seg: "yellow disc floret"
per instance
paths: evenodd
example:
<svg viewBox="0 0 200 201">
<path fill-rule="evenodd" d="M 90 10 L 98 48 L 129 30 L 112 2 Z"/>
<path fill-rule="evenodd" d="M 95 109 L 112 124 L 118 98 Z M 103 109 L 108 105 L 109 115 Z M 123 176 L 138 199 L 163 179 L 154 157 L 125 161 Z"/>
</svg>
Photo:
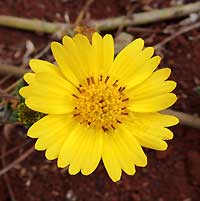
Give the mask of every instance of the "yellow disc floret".
<svg viewBox="0 0 200 201">
<path fill-rule="evenodd" d="M 128 99 L 124 93 L 125 87 L 118 86 L 118 79 L 113 84 L 108 83 L 109 76 L 105 77 L 101 76 L 97 80 L 93 77 L 87 78 L 87 84 L 83 85 L 79 85 L 79 87 L 77 87 L 79 94 L 72 94 L 75 98 L 75 102 L 76 106 L 75 105 L 73 116 L 80 121 L 81 124 L 86 124 L 91 127 L 103 129 L 104 133 L 105 132 L 111 129 L 115 129 L 119 123 L 122 123 L 124 117 L 128 115 L 127 109 Z"/>
</svg>

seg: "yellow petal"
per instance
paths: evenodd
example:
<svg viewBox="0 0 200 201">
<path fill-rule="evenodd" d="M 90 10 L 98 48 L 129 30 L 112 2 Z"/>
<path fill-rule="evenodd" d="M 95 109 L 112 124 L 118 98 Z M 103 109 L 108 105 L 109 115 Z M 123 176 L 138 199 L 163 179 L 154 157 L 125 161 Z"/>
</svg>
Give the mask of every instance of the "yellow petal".
<svg viewBox="0 0 200 201">
<path fill-rule="evenodd" d="M 159 94 L 171 92 L 176 86 L 176 83 L 172 81 L 169 81 L 165 82 L 165 81 L 169 76 L 171 72 L 172 71 L 168 68 L 163 68 L 165 69 L 158 70 L 152 73 L 152 74 L 150 77 L 140 84 L 134 87 L 129 89 L 127 92 L 129 95 L 129 96 L 135 98 L 133 99 L 147 97 L 152 96 L 159 95 Z"/>
<path fill-rule="evenodd" d="M 73 96 L 72 98 L 73 89 L 72 85 L 61 77 L 59 76 L 52 76 L 48 73 L 37 73 L 35 77 L 36 81 L 29 86 L 24 88 L 20 89 L 19 93 L 24 97 L 26 98 L 25 102 L 28 107 L 32 109 L 43 113 L 50 114 L 62 114 L 67 113 L 72 111 L 74 106 L 73 107 L 72 101 L 73 103 Z M 53 77 L 50 80 L 49 77 Z"/>
<path fill-rule="evenodd" d="M 48 160 L 53 160 L 57 158 L 60 152 L 62 146 L 69 135 L 72 129 L 70 121 L 66 121 L 69 119 L 69 116 L 49 115 L 42 119 L 38 122 L 37 122 L 29 129 L 28 134 L 29 136 L 34 137 L 39 136 L 39 137 L 35 145 L 35 149 L 40 151 L 43 150 L 47 149 L 45 155 Z"/>
<path fill-rule="evenodd" d="M 53 135 L 51 134 L 55 135 L 60 131 L 58 130 L 66 129 L 66 135 L 68 134 L 68 130 L 70 130 L 69 125 L 72 125 L 71 120 L 71 115 L 47 115 L 32 125 L 29 129 L 27 135 L 32 138 L 38 138 L 44 135 L 46 136 Z"/>
<path fill-rule="evenodd" d="M 49 62 L 38 59 L 31 59 L 29 63 L 30 66 L 33 71 L 33 72 L 37 73 L 46 72 L 54 74 L 61 76 L 62 76 L 62 75 L 58 67 L 55 65 Z"/>
<path fill-rule="evenodd" d="M 155 112 L 165 109 L 171 106 L 175 103 L 177 99 L 176 95 L 172 93 L 167 93 L 169 94 L 166 94 L 150 98 L 139 100 L 132 101 L 129 107 L 130 110 L 136 112 Z"/>
<path fill-rule="evenodd" d="M 100 161 L 102 154 L 102 135 L 104 135 L 100 132 L 96 132 L 98 133 L 91 133 L 89 137 L 89 140 L 87 145 L 84 149 L 84 156 L 82 157 L 86 158 L 81 162 L 83 162 L 82 164 L 81 171 L 83 175 L 88 175 L 92 173 L 97 167 Z"/>
<path fill-rule="evenodd" d="M 145 134 L 144 132 L 140 132 L 136 131 L 134 132 L 133 133 L 133 134 L 139 142 L 143 147 L 150 148 L 155 150 L 159 150 L 161 151 L 166 150 L 168 146 L 166 142 L 162 140 L 151 135 Z"/>
<path fill-rule="evenodd" d="M 22 87 L 19 91 L 19 93 L 22 97 L 27 98 L 28 97 L 30 93 L 29 92 L 30 87 L 28 86 L 24 86 L 26 87 Z"/>
<path fill-rule="evenodd" d="M 60 72 L 58 68 L 54 65 L 48 62 L 36 59 L 32 59 L 30 62 L 30 65 L 32 69 L 35 73 L 27 73 L 24 75 L 24 79 L 31 87 L 27 86 L 20 89 L 19 93 L 25 98 L 30 97 L 28 96 L 33 96 L 33 94 L 44 93 L 50 92 L 52 95 L 58 92 L 60 87 L 61 88 L 65 90 L 61 92 L 64 93 L 68 88 L 68 91 L 73 87 L 65 80 L 63 76 Z M 46 85 L 49 85 L 52 84 L 59 87 L 59 88 L 54 87 L 48 86 Z M 49 79 L 53 77 L 55 78 L 53 79 Z M 54 91 L 51 89 L 55 89 Z M 40 89 L 43 88 L 43 90 Z M 41 78 L 42 75 L 42 80 Z"/>
<path fill-rule="evenodd" d="M 24 78 L 25 81 L 29 84 L 33 83 L 35 80 L 35 74 L 33 73 L 26 73 L 23 78 Z"/>
<path fill-rule="evenodd" d="M 64 48 L 67 58 L 68 61 L 65 62 L 67 62 L 69 67 L 76 77 L 78 78 L 79 84 L 86 80 L 86 77 L 90 76 L 91 64 L 90 60 L 92 48 L 86 36 L 85 36 L 81 34 L 77 34 L 72 40 L 72 38 L 67 36 L 63 37 L 63 42 Z"/>
<path fill-rule="evenodd" d="M 101 67 L 100 68 L 100 74 L 104 75 L 107 74 L 112 65 L 114 57 L 114 43 L 112 35 L 108 34 L 106 34 L 103 38 L 103 63 Z"/>
<path fill-rule="evenodd" d="M 74 107 L 73 106 L 69 101 L 68 97 L 61 97 L 57 99 L 51 100 L 52 96 L 44 96 L 40 97 L 31 97 L 26 99 L 25 102 L 26 105 L 33 110 L 47 114 L 63 114 L 70 113 L 72 112 Z"/>
<path fill-rule="evenodd" d="M 95 32 L 92 36 L 92 49 L 91 62 L 93 67 L 92 71 L 92 75 L 96 77 L 100 76 L 99 75 L 100 69 L 102 68 L 103 60 L 103 40 L 101 36 L 98 32 Z"/>
<path fill-rule="evenodd" d="M 143 50 L 137 55 L 133 57 L 132 58 L 133 61 L 132 66 L 126 68 L 130 68 L 132 71 L 132 73 L 136 72 L 148 62 L 153 55 L 154 53 L 154 48 L 152 47 L 148 47 Z M 131 77 L 136 76 L 133 74 L 128 75 Z"/>
<path fill-rule="evenodd" d="M 46 94 L 46 97 L 47 96 L 51 99 L 57 97 L 57 96 L 60 97 L 60 96 L 63 97 L 63 91 L 58 88 L 54 87 L 55 88 L 46 87 L 40 83 L 41 84 L 35 83 L 30 86 L 28 86 L 22 87 L 19 91 L 20 95 L 25 98 L 36 97 L 44 96 L 44 94 Z M 48 92 L 48 93 L 47 95 L 46 93 Z M 59 90 L 56 90 L 57 89 Z"/>
<path fill-rule="evenodd" d="M 50 92 L 51 93 L 53 92 L 51 91 L 58 92 L 64 95 L 65 93 L 70 94 L 68 93 L 72 94 L 74 92 L 74 88 L 68 81 L 64 79 L 60 76 L 55 76 L 57 75 L 51 76 L 50 74 L 46 73 L 37 73 L 36 76 L 36 80 L 38 84 L 38 86 L 44 87 L 46 89 L 46 93 Z"/>
<path fill-rule="evenodd" d="M 58 156 L 57 153 L 59 153 L 62 144 L 64 143 L 65 139 L 71 131 L 71 126 L 72 124 L 70 119 L 69 116 L 65 115 L 48 115 L 43 118 L 31 126 L 28 131 L 28 136 L 35 138 L 38 137 L 38 139 L 35 145 L 35 149 L 38 150 L 42 150 L 49 149 L 46 154 L 47 158 L 52 160 L 53 158 L 54 160 L 55 155 Z M 56 151 L 55 152 L 55 153 L 52 152 Z"/>
<path fill-rule="evenodd" d="M 121 128 L 119 132 L 120 132 L 119 135 L 116 135 L 117 138 L 123 148 L 123 150 L 127 150 L 128 153 L 129 151 L 130 156 L 133 160 L 134 164 L 138 166 L 145 167 L 147 164 L 147 158 L 140 145 L 136 139 L 132 134 L 132 131 L 124 126 L 124 128 Z"/>
<path fill-rule="evenodd" d="M 55 143 L 61 138 L 64 136 L 66 136 L 65 133 L 65 129 L 67 129 L 67 127 L 63 125 L 62 124 L 62 128 L 57 129 L 53 130 L 49 133 L 44 133 L 44 135 L 40 136 L 37 140 L 35 144 L 35 149 L 39 151 L 44 150 L 51 146 Z"/>
<path fill-rule="evenodd" d="M 114 44 L 112 35 L 108 34 L 107 34 L 102 38 L 100 34 L 96 32 L 95 32 L 92 37 L 92 54 L 90 58 L 91 59 L 92 67 L 92 75 L 96 76 L 103 75 L 103 76 L 108 75 L 108 72 L 113 62 L 114 56 Z"/>
<path fill-rule="evenodd" d="M 73 40 L 75 44 L 74 51 L 74 52 L 78 51 L 77 52 L 77 54 L 80 60 L 79 62 L 80 64 L 79 68 L 82 73 L 87 77 L 91 76 L 91 73 L 93 69 L 91 62 L 92 47 L 87 37 L 81 34 L 76 34 Z M 64 46 L 67 48 L 69 45 L 67 41 L 71 39 L 63 40 Z"/>
<path fill-rule="evenodd" d="M 58 167 L 64 168 L 64 167 L 68 166 L 75 156 L 77 152 L 78 151 L 81 144 L 82 144 L 82 140 L 84 139 L 85 135 L 83 127 L 81 127 L 78 123 L 74 128 L 74 130 L 70 133 L 69 137 L 65 140 L 65 142 L 62 147 L 59 155 L 57 163 Z"/>
<path fill-rule="evenodd" d="M 143 82 L 146 79 L 151 76 L 151 75 L 155 69 L 156 69 L 160 62 L 161 58 L 159 56 L 155 56 L 153 57 L 147 61 L 144 65 L 140 66 L 140 68 L 137 68 L 137 69 L 132 76 L 129 83 L 128 82 L 127 89 L 134 87 L 139 84 Z"/>
<path fill-rule="evenodd" d="M 177 117 L 169 115 L 157 113 L 133 113 L 133 116 L 132 116 L 130 121 L 134 122 L 135 121 L 140 121 L 142 125 L 143 124 L 147 124 L 156 127 L 166 127 L 173 126 L 179 123 L 179 121 Z"/>
<path fill-rule="evenodd" d="M 124 147 L 122 143 L 118 140 L 117 135 L 119 135 L 118 133 L 114 133 L 112 134 L 108 134 L 111 135 L 110 140 L 111 147 L 113 147 L 113 152 L 114 150 L 115 154 L 119 161 L 121 167 L 123 171 L 129 175 L 134 175 L 135 173 L 135 169 L 134 162 L 132 157 L 127 149 L 127 147 Z"/>
<path fill-rule="evenodd" d="M 55 74 L 53 75 L 49 73 L 43 73 L 45 72 L 34 74 L 34 81 L 32 78 L 32 83 L 31 81 L 30 86 L 31 90 L 29 91 L 31 96 L 32 89 L 33 91 L 34 89 L 39 92 L 36 94 L 41 93 L 47 93 L 59 95 L 62 95 L 66 93 L 66 91 L 72 93 L 73 93 L 74 89 L 74 87 L 66 80 L 62 78 L 62 77 Z"/>
<path fill-rule="evenodd" d="M 78 144 L 78 146 L 75 153 L 74 154 L 74 155 L 70 162 L 69 168 L 68 171 L 69 169 L 69 174 L 74 175 L 78 173 L 81 169 L 83 161 L 84 159 L 85 161 L 85 155 L 84 153 L 86 148 L 87 150 L 87 146 L 89 141 L 89 136 L 86 130 L 84 128 L 83 134 L 83 138 L 81 138 L 81 142 L 79 138 L 76 143 Z"/>
<path fill-rule="evenodd" d="M 72 175 L 73 175 L 77 174 L 80 171 L 80 169 L 83 174 L 87 175 L 93 172 L 96 168 L 101 158 L 102 152 L 102 134 L 98 132 L 94 132 L 96 131 L 94 129 L 90 129 L 86 128 L 83 130 L 81 128 L 81 132 L 85 133 L 83 134 L 84 136 L 80 142 L 77 142 L 79 145 L 75 154 L 70 163 L 69 169 L 69 173 Z"/>
<path fill-rule="evenodd" d="M 156 138 L 160 140 L 171 140 L 173 138 L 173 134 L 169 129 L 161 127 L 157 127 L 157 128 L 150 125 L 145 125 L 141 126 L 142 127 L 136 129 L 136 134 L 138 129 L 138 133 L 144 133 L 149 136 L 153 136 L 151 137 Z M 137 135 L 141 135 L 143 134 L 139 134 Z"/>
<path fill-rule="evenodd" d="M 160 69 L 152 73 L 152 74 L 148 79 L 144 81 L 144 86 L 146 86 L 147 84 L 151 84 L 155 83 L 153 84 L 159 83 L 165 81 L 169 77 L 171 73 L 171 69 L 169 68 L 164 68 Z M 143 83 L 142 84 L 143 86 Z"/>
<path fill-rule="evenodd" d="M 127 76 L 129 77 L 135 69 L 134 64 L 135 58 L 142 53 L 142 50 L 144 46 L 144 41 L 140 38 L 138 38 L 128 45 L 119 53 L 115 59 L 113 64 L 110 69 L 109 74 L 116 77 L 116 79 L 127 80 Z"/>
<path fill-rule="evenodd" d="M 165 140 L 169 140 L 173 139 L 173 132 L 166 128 L 164 128 L 164 132 L 162 134 L 162 138 L 160 139 Z"/>
<path fill-rule="evenodd" d="M 147 113 L 146 117 L 145 114 L 141 115 L 136 113 L 134 113 L 132 117 L 131 114 L 127 123 L 126 121 L 126 127 L 132 134 L 142 146 L 158 150 L 166 150 L 167 148 L 167 144 L 162 140 L 167 140 L 172 138 L 173 136 L 172 132 L 162 126 L 167 125 L 168 125 L 172 123 L 170 119 L 169 122 L 164 123 L 162 118 L 160 118 L 161 120 L 159 123 L 159 116 L 155 114 L 153 118 L 153 114 L 149 115 Z M 149 118 L 152 116 L 152 119 Z"/>
<path fill-rule="evenodd" d="M 67 135 L 66 135 L 59 137 L 57 140 L 48 147 L 45 153 L 46 158 L 49 160 L 53 160 L 57 158 L 58 158 L 60 151 L 64 143 L 66 138 L 67 138 Z"/>
<path fill-rule="evenodd" d="M 130 92 L 132 93 L 128 93 L 130 98 L 133 97 L 131 98 L 135 101 L 137 101 L 154 97 L 171 92 L 175 89 L 176 85 L 176 82 L 172 81 L 166 81 L 156 84 L 149 84 L 147 85 L 145 83 L 140 86 L 137 87 Z M 144 84 L 147 86 L 144 87 Z"/>
<path fill-rule="evenodd" d="M 109 134 L 104 134 L 103 137 L 103 144 L 102 159 L 105 167 L 107 171 L 110 178 L 115 182 L 120 180 L 122 172 L 121 169 L 119 162 L 116 155 L 115 154 L 113 150 L 113 148 L 110 143 L 110 139 L 111 141 Z"/>
<path fill-rule="evenodd" d="M 121 64 L 121 69 L 118 70 L 118 72 L 112 73 L 112 78 L 114 73 L 114 77 L 117 78 L 122 81 L 121 85 L 125 85 L 128 90 L 132 85 L 132 80 L 133 80 L 137 79 L 137 75 L 138 76 L 142 77 L 140 75 L 141 68 L 142 69 L 147 65 L 147 63 L 151 66 L 152 59 L 150 58 L 152 57 L 154 52 L 154 48 L 150 47 L 148 47 L 143 50 L 144 51 L 136 51 L 135 54 L 127 56 L 125 60 L 119 60 L 119 63 L 118 61 L 117 65 Z"/>
<path fill-rule="evenodd" d="M 51 48 L 55 59 L 61 71 L 64 75 L 68 81 L 77 86 L 79 83 L 79 79 L 80 81 L 82 77 L 81 72 L 79 66 L 80 66 L 76 55 L 76 59 L 74 59 L 73 51 L 67 51 L 67 49 L 61 44 L 56 42 L 52 42 L 51 44 Z M 74 43 L 72 39 L 66 36 L 63 38 L 64 42 L 69 39 L 71 41 L 68 48 L 73 48 L 75 44 Z"/>
</svg>

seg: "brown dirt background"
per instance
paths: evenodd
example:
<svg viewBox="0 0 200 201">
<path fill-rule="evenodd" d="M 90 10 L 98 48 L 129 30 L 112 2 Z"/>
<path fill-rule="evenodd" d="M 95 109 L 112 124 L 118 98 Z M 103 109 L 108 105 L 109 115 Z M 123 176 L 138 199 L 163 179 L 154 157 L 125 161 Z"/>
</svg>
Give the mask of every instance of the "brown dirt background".
<svg viewBox="0 0 200 201">
<path fill-rule="evenodd" d="M 200 201 L 200 135 L 199 130 L 184 126 L 179 125 L 172 128 L 175 135 L 173 140 L 169 142 L 169 149 L 165 152 L 161 152 L 150 150 L 145 150 L 148 156 L 148 166 L 145 168 L 137 168 L 136 175 L 132 177 L 123 174 L 121 181 L 114 183 L 110 181 L 102 164 L 98 168 L 92 175 L 86 177 L 79 174 L 75 176 L 70 176 L 65 170 L 61 170 L 56 167 L 56 161 L 47 161 L 42 153 L 36 151 L 20 164 L 7 173 L 14 195 L 16 201 L 128 201 Z M 178 98 L 178 102 L 172 108 L 192 114 L 200 114 L 200 96 L 196 93 L 194 89 L 200 82 L 200 29 L 196 29 L 179 36 L 174 40 L 167 44 L 162 52 L 164 56 L 162 63 L 163 66 L 169 66 L 173 69 L 171 78 L 177 81 L 178 85 L 176 91 Z M 64 15 L 68 14 L 72 22 L 74 21 L 85 3 L 83 0 L 7 0 L 0 0 L 0 14 L 42 19 L 50 21 L 64 22 Z M 17 65 L 21 65 L 27 39 L 32 41 L 35 46 L 35 54 L 42 49 L 52 40 L 51 36 L 39 33 L 33 33 L 0 27 L 0 61 L 10 64 Z M 148 7 L 155 8 L 162 8 L 171 6 L 172 1 L 152 0 L 133 1 L 125 0 L 95 0 L 87 11 L 87 17 L 91 19 L 98 19 L 125 14 L 132 8 L 134 12 L 145 11 Z M 174 25 L 181 20 L 172 21 L 157 23 L 145 26 L 147 28 L 153 29 L 155 32 L 130 32 L 135 37 L 141 36 L 147 41 L 146 45 L 154 45 L 163 40 L 167 35 L 160 32 L 167 26 Z M 0 147 L 6 145 L 7 151 L 22 144 L 27 139 L 23 134 L 22 129 L 14 130 L 6 137 L 0 131 Z M 5 177 L 0 177 L 0 201 L 11 201 L 9 192 L 5 182 Z M 6 163 L 10 162 L 18 157 L 35 142 L 32 141 L 8 157 L 6 157 Z M 186 3 L 193 2 L 188 0 L 182 2 Z M 0 169 L 3 167 L 1 163 Z"/>
</svg>

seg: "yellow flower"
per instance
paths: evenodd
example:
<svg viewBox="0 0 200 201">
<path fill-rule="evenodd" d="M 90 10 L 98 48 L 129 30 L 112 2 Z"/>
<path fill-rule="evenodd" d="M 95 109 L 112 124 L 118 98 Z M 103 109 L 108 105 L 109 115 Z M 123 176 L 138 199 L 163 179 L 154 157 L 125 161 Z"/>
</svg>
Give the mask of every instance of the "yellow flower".
<svg viewBox="0 0 200 201">
<path fill-rule="evenodd" d="M 24 78 L 28 85 L 20 89 L 20 93 L 25 99 L 25 104 L 33 110 L 47 114 L 47 115 L 34 124 L 28 131 L 28 136 L 34 138 L 38 138 L 35 147 L 38 150 L 46 150 L 45 154 L 47 159 L 52 160 L 58 158 L 57 165 L 62 168 L 69 166 L 68 170 L 71 175 L 74 175 L 81 171 L 82 175 L 89 175 L 95 170 L 101 159 L 110 177 L 113 181 L 118 181 L 122 175 L 122 170 L 129 175 L 135 175 L 135 165 L 143 167 L 147 165 L 147 158 L 142 149 L 141 146 L 157 150 L 167 150 L 167 143 L 163 140 L 168 140 L 173 138 L 173 133 L 165 127 L 173 126 L 178 123 L 178 119 L 172 116 L 160 114 L 159 111 L 165 109 L 174 104 L 177 98 L 175 94 L 170 93 L 176 86 L 175 81 L 166 81 L 171 72 L 169 68 L 165 68 L 155 71 L 160 62 L 160 56 L 153 56 L 155 50 L 151 47 L 144 48 L 144 41 L 140 38 L 135 40 L 127 46 L 114 58 L 114 47 L 112 35 L 106 35 L 102 38 L 97 32 L 93 34 L 91 45 L 86 36 L 79 34 L 72 38 L 67 36 L 63 37 L 63 45 L 54 41 L 51 46 L 57 65 L 45 61 L 33 59 L 29 63 L 34 73 L 25 73 Z"/>
</svg>

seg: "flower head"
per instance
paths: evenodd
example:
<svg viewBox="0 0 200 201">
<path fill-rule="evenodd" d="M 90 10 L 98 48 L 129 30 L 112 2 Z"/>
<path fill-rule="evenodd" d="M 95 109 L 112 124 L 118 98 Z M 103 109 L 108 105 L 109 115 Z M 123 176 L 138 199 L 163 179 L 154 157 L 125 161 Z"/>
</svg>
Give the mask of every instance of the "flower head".
<svg viewBox="0 0 200 201">
<path fill-rule="evenodd" d="M 87 175 L 91 174 L 97 167 L 101 159 L 110 177 L 114 181 L 118 181 L 122 175 L 122 170 L 129 175 L 135 175 L 135 165 L 143 167 L 147 165 L 147 159 L 141 147 L 141 146 L 157 150 L 167 150 L 167 143 L 163 140 L 168 140 L 173 138 L 173 134 L 167 127 L 174 125 L 178 123 L 178 119 L 172 116 L 161 114 L 158 112 L 167 108 L 176 102 L 176 94 L 170 93 L 176 86 L 175 81 L 166 81 L 171 72 L 169 68 L 165 68 L 155 71 L 160 62 L 160 56 L 153 56 L 155 50 L 151 47 L 144 48 L 144 41 L 140 38 L 135 40 L 127 46 L 114 58 L 114 47 L 112 35 L 106 35 L 102 38 L 97 32 L 92 35 L 92 42 L 90 43 L 86 36 L 79 34 L 72 38 L 67 36 L 63 37 L 63 45 L 54 41 L 51 46 L 57 65 L 45 61 L 33 59 L 29 62 L 33 73 L 25 73 L 24 78 L 28 85 L 20 89 L 20 93 L 25 99 L 25 104 L 31 109 L 47 115 L 33 125 L 28 131 L 28 136 L 34 138 L 38 138 L 35 147 L 38 150 L 46 150 L 45 154 L 47 159 L 52 160 L 58 158 L 57 163 L 59 167 L 63 168 L 69 165 L 69 173 L 73 175 L 81 171 L 82 174 Z"/>
</svg>

